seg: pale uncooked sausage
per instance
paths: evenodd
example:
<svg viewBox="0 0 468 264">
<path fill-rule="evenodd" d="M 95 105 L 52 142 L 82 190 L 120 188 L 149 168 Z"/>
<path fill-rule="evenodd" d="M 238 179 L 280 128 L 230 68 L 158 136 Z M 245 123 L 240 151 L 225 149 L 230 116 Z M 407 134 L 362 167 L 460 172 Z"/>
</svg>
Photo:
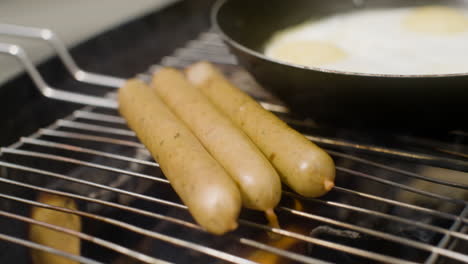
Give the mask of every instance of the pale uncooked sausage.
<svg viewBox="0 0 468 264">
<path fill-rule="evenodd" d="M 29 231 L 29 239 L 34 242 L 63 251 L 76 256 L 80 256 L 81 252 L 81 239 L 73 235 L 61 232 L 42 226 L 34 224 L 30 224 Z M 81 232 L 82 223 L 80 216 L 55 210 L 39 207 L 32 207 L 31 212 L 31 218 L 38 221 L 75 231 Z M 33 264 L 78 264 L 78 262 L 61 256 L 56 255 L 40 250 L 31 250 L 31 258 Z M 67 209 L 76 210 L 78 209 L 76 202 L 71 198 L 40 192 L 37 200 L 38 202 Z"/>
<path fill-rule="evenodd" d="M 163 172 L 196 221 L 209 232 L 216 234 L 222 234 L 236 228 L 238 216 L 242 205 L 240 192 L 236 184 L 221 166 L 205 149 L 200 142 L 192 133 L 167 107 L 148 85 L 138 80 L 129 80 L 119 91 L 119 111 L 126 120 L 130 128 L 135 131 L 138 137 L 159 163 Z"/>
<path fill-rule="evenodd" d="M 253 209 L 265 211 L 274 208 L 281 199 L 281 181 L 275 169 L 245 133 L 216 108 L 201 92 L 190 83 L 179 70 L 168 68 L 160 69 L 153 77 L 152 86 L 156 93 L 166 104 L 193 132 L 209 152 L 225 169 L 233 178 L 239 186 L 244 206 Z"/>
<path fill-rule="evenodd" d="M 334 162 L 328 154 L 275 116 L 261 107 L 256 101 L 233 85 L 212 65 L 206 62 L 200 62 L 188 68 L 186 72 L 188 79 L 194 84 L 225 114 L 246 133 L 272 163 L 279 172 L 282 181 L 303 196 L 314 197 L 322 195 L 329 191 L 334 186 L 335 170 Z"/>
</svg>

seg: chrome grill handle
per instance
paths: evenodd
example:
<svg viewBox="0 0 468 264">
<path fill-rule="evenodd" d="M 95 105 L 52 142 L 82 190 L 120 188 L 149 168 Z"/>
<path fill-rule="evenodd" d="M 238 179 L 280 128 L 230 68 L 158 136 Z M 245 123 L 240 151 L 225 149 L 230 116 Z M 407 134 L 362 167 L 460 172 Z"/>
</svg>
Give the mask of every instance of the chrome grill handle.
<svg viewBox="0 0 468 264">
<path fill-rule="evenodd" d="M 45 41 L 50 45 L 70 73 L 76 80 L 92 84 L 115 88 L 122 87 L 126 80 L 121 78 L 95 73 L 85 71 L 78 67 L 75 61 L 72 57 L 63 41 L 58 36 L 56 33 L 49 29 L 30 27 L 8 24 L 0 24 L 0 35 L 6 35 L 10 36 L 35 39 Z"/>
<path fill-rule="evenodd" d="M 0 53 L 1 53 L 15 57 L 20 64 L 24 67 L 26 71 L 33 81 L 41 93 L 46 97 L 69 102 L 90 105 L 107 108 L 116 109 L 118 105 L 116 101 L 112 99 L 95 96 L 87 95 L 79 93 L 66 91 L 57 89 L 52 87 L 47 84 L 38 71 L 27 54 L 24 49 L 17 45 L 10 44 L 6 43 L 0 43 Z"/>
</svg>

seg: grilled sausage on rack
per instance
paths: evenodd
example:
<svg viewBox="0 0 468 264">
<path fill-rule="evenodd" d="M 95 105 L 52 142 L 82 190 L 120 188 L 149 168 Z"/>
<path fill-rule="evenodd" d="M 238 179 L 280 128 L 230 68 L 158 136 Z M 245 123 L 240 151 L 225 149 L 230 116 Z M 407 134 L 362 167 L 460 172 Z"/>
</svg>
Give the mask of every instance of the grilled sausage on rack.
<svg viewBox="0 0 468 264">
<path fill-rule="evenodd" d="M 303 196 L 312 197 L 323 195 L 334 186 L 335 171 L 334 162 L 328 154 L 275 116 L 261 107 L 256 101 L 229 82 L 214 66 L 206 62 L 200 62 L 188 68 L 186 72 L 188 79 L 194 84 L 225 114 L 246 133 L 272 163 L 279 172 L 283 182 Z"/>
<path fill-rule="evenodd" d="M 39 225 L 31 224 L 29 230 L 29 237 L 31 241 L 47 246 L 78 256 L 80 255 L 81 244 L 79 238 L 75 236 L 47 228 Z M 81 227 L 82 225 L 80 216 L 55 210 L 38 207 L 33 207 L 31 211 L 31 218 L 49 224 L 75 231 L 81 232 Z M 77 261 L 72 260 L 40 250 L 32 250 L 31 253 L 32 263 L 37 264 L 78 264 Z M 78 208 L 76 203 L 73 199 L 61 196 L 44 193 L 40 193 L 37 199 L 38 202 L 73 210 L 77 210 Z"/>
<path fill-rule="evenodd" d="M 189 82 L 182 73 L 174 69 L 166 68 L 160 70 L 154 75 L 152 85 L 157 94 L 176 115 L 186 124 L 202 143 L 208 151 L 225 169 L 233 178 L 239 186 L 242 196 L 243 204 L 248 208 L 265 211 L 272 213 L 273 208 L 277 205 L 281 197 L 281 182 L 278 174 L 271 164 L 244 132 L 233 123 L 223 114 L 196 88 Z"/>
<path fill-rule="evenodd" d="M 129 80 L 119 91 L 119 110 L 122 116 L 127 120 L 129 127 L 135 131 L 138 137 L 159 163 L 162 170 L 179 196 L 185 204 L 196 221 L 208 231 L 218 235 L 237 228 L 237 219 L 241 206 L 241 196 L 236 184 L 221 166 L 205 149 L 200 142 L 184 124 L 174 115 L 154 92 L 144 83 L 138 80 Z"/>
</svg>

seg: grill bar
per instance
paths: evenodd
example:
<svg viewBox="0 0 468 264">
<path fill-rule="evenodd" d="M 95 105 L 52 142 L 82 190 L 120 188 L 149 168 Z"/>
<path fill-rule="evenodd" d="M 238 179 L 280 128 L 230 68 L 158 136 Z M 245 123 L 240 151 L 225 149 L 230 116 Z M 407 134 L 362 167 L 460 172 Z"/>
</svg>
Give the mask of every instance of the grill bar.
<svg viewBox="0 0 468 264">
<path fill-rule="evenodd" d="M 450 134 L 466 138 L 467 136 L 468 138 L 468 131 L 458 130 L 452 130 L 454 131 L 450 131 L 449 134 Z"/>
<path fill-rule="evenodd" d="M 463 205 L 468 204 L 468 202 L 463 200 L 455 199 L 450 198 L 442 195 L 436 194 L 421 190 L 401 184 L 397 183 L 364 173 L 345 168 L 337 166 L 336 168 L 338 172 L 339 171 L 344 172 L 352 175 L 368 179 L 377 182 L 404 190 L 420 194 L 425 196 L 452 203 L 457 204 Z"/>
<path fill-rule="evenodd" d="M 318 137 L 305 134 L 306 137 L 312 141 L 319 144 L 323 144 L 335 147 L 347 147 L 358 150 L 364 150 L 376 154 L 388 155 L 411 160 L 416 160 L 419 162 L 426 162 L 429 164 L 436 164 L 438 165 L 445 164 L 449 167 L 466 167 L 468 170 L 468 163 L 460 160 L 446 158 L 416 153 L 367 145 L 350 143 L 342 140 L 338 140 L 322 137 Z M 454 183 L 423 176 L 399 169 L 393 168 L 384 164 L 380 164 L 356 157 L 331 150 L 327 150 L 332 155 L 357 161 L 389 170 L 413 177 L 449 186 L 468 189 L 468 184 Z M 74 128 L 101 132 L 119 135 L 136 136 L 133 132 L 127 129 L 117 129 L 105 127 L 96 130 L 92 127 L 88 128 L 89 124 L 75 122 Z M 113 122 L 112 119 L 116 116 L 106 115 L 93 115 L 93 120 L 108 122 Z M 287 111 L 287 109 L 277 105 L 271 105 L 265 104 L 265 109 L 279 107 L 279 112 L 283 111 Z M 123 119 L 115 119 L 116 123 L 122 123 Z M 83 110 L 79 114 L 84 115 Z M 70 124 L 71 121 L 64 121 Z M 64 122 L 59 119 L 59 123 Z"/>
<path fill-rule="evenodd" d="M 458 183 L 437 179 L 425 176 L 419 174 L 396 168 L 383 164 L 375 162 L 361 158 L 346 154 L 331 150 L 328 149 L 326 150 L 330 155 L 358 162 L 376 167 L 401 174 L 414 178 L 423 180 L 435 183 L 442 185 L 449 186 L 457 188 L 468 189 L 468 184 Z"/>
<path fill-rule="evenodd" d="M 454 143 L 449 143 L 430 140 L 424 138 L 412 136 L 413 137 L 405 136 L 397 136 L 398 140 L 402 142 L 412 144 L 410 145 L 422 146 L 434 150 L 438 152 L 446 153 L 457 157 L 466 159 L 468 156 L 468 154 L 463 153 L 460 151 L 466 151 L 468 150 L 461 145 Z"/>
<path fill-rule="evenodd" d="M 99 204 L 131 212 L 156 219 L 170 222 L 182 226 L 204 232 L 204 229 L 193 223 L 167 216 L 119 204 L 115 203 L 87 197 L 80 195 L 73 194 L 35 186 L 12 180 L 0 178 L 0 182 L 31 189 L 39 191 L 71 198 Z M 246 245 L 273 253 L 288 258 L 306 263 L 328 263 L 309 257 L 300 257 L 296 254 L 275 248 L 253 240 L 245 238 L 238 238 L 239 242 Z M 34 202 L 12 196 L 0 194 L 0 198 L 26 202 L 29 203 L 34 203 Z M 40 205 L 40 203 L 35 203 L 35 205 Z"/>
<path fill-rule="evenodd" d="M 88 235 L 84 233 L 61 227 L 32 219 L 32 218 L 22 216 L 2 211 L 0 211 L 0 216 L 9 218 L 24 222 L 30 224 L 38 225 L 49 229 L 70 235 L 77 237 L 82 240 L 88 241 L 100 246 L 107 248 L 145 263 L 166 264 L 170 262 L 163 261 L 132 250 L 104 240 Z M 7 196 L 0 194 L 0 198 L 1 196 L 3 198 Z"/>
<path fill-rule="evenodd" d="M 156 219 L 170 222 L 194 229 L 201 230 L 203 229 L 195 224 L 175 218 L 131 207 L 116 203 L 106 201 L 94 198 L 87 197 L 82 195 L 74 194 L 66 192 L 54 190 L 49 188 L 40 187 L 9 179 L 0 178 L 0 182 L 34 190 L 52 194 L 84 201 L 99 204 L 118 209 L 138 214 Z M 13 200 L 17 201 L 18 197 L 1 194 L 0 195 L 1 198 Z"/>
<path fill-rule="evenodd" d="M 243 220 L 239 220 L 240 223 L 276 233 L 282 235 L 302 240 L 302 241 L 311 243 L 315 243 L 323 246 L 341 250 L 348 253 L 376 260 L 387 259 L 387 262 L 392 263 L 402 263 L 394 260 L 394 258 L 379 254 L 374 253 L 370 254 L 362 253 L 366 251 L 344 246 L 339 244 L 327 242 L 322 240 L 313 238 L 309 239 L 305 236 L 295 233 L 280 229 L 272 229 L 267 226 L 258 224 Z M 51 191 L 44 188 L 35 187 L 30 185 L 9 180 L 0 178 L 0 182 L 5 182 L 14 184 L 20 186 L 31 188 L 38 190 L 45 191 L 55 194 L 74 198 L 78 198 L 81 196 L 67 194 L 57 191 Z M 173 206 L 183 209 L 187 209 L 185 206 L 161 200 L 161 204 L 173 204 Z M 22 169 L 26 171 L 30 171 L 22 167 L 12 166 L 13 168 L 18 169 Z M 0 162 L 0 166 L 8 167 L 2 162 Z M 43 172 L 43 174 L 48 175 L 53 175 L 49 172 L 47 173 Z M 122 191 L 115 188 L 111 188 L 118 192 Z M 133 193 L 132 195 L 136 196 L 140 196 L 139 194 Z M 91 185 L 96 185 L 93 183 L 87 182 Z M 102 189 L 107 186 L 101 186 Z M 0 193 L 0 197 L 3 197 Z M 68 210 L 67 208 L 62 210 Z M 88 214 L 87 216 L 93 214 Z"/>
<path fill-rule="evenodd" d="M 79 256 L 78 256 L 71 254 L 49 247 L 36 243 L 26 240 L 18 238 L 3 234 L 0 234 L 0 240 L 3 240 L 12 243 L 27 247 L 33 249 L 39 250 L 63 257 L 85 264 L 104 264 L 85 257 Z"/>
<path fill-rule="evenodd" d="M 466 159 L 468 159 L 468 154 L 462 153 L 457 151 L 445 149 L 438 148 L 435 150 L 437 150 L 444 153 L 450 154 L 454 156 L 460 157 Z"/>
<path fill-rule="evenodd" d="M 217 54 L 226 54 L 226 51 L 229 51 L 227 47 L 223 44 L 218 42 L 219 43 L 214 43 L 209 41 L 203 40 L 199 38 L 200 39 L 189 41 L 186 46 L 191 49 L 194 50 L 198 50 L 203 49 L 201 50 L 206 50 L 206 45 L 210 45 L 210 51 L 215 52 L 220 52 Z M 231 56 L 230 52 L 229 54 L 228 52 L 229 56 Z"/>
<path fill-rule="evenodd" d="M 346 168 L 338 167 L 337 165 L 337 171 L 339 171 L 350 174 L 354 176 L 362 177 L 371 180 L 384 184 L 401 189 L 409 191 L 423 195 L 429 197 L 453 203 L 460 204 L 468 204 L 468 202 L 466 201 L 454 199 L 445 196 L 432 193 L 420 190 L 401 184 L 396 183 L 391 181 L 382 179 L 371 175 L 360 172 L 354 171 Z M 100 165 L 92 164 L 88 164 L 77 161 L 69 161 L 71 162 L 80 163 L 80 165 L 83 165 L 97 167 L 101 167 Z M 28 155 L 35 155 L 38 157 L 52 158 L 45 155 L 41 155 L 40 153 L 30 154 Z M 105 131 L 111 133 L 120 135 L 120 132 L 114 133 L 111 128 L 110 131 Z M 88 130 L 85 126 L 76 126 L 81 129 Z M 16 154 L 21 154 L 26 155 L 25 151 L 21 153 L 17 152 Z M 10 152 L 13 150 L 5 149 L 5 152 Z M 53 157 L 57 160 L 61 159 L 61 157 Z M 113 170 L 111 167 L 106 169 Z M 95 131 L 93 128 L 89 131 Z M 152 178 L 151 176 L 147 176 L 148 177 Z"/>
<path fill-rule="evenodd" d="M 381 183 L 390 185 L 398 188 L 403 189 L 423 195 L 437 199 L 440 199 L 445 201 L 454 203 L 459 204 L 467 204 L 467 202 L 466 201 L 451 199 L 447 197 L 430 193 L 426 192 L 413 188 L 408 187 L 404 185 L 395 183 L 390 181 L 383 180 L 374 176 L 369 175 L 355 171 L 344 168 L 342 168 L 338 167 L 337 170 L 345 172 L 351 174 L 355 176 L 368 178 Z M 422 177 L 423 180 L 425 180 L 429 177 Z M 385 166 L 385 169 L 389 167 L 384 165 L 378 165 L 381 166 Z M 409 172 L 403 171 L 406 174 L 411 172 Z M 130 144 L 133 142 L 130 142 L 124 141 Z M 138 147 L 144 148 L 144 146 L 140 146 Z M 338 152 L 334 152 L 335 155 Z M 401 170 L 398 171 L 401 172 Z M 447 184 L 450 185 L 452 184 Z M 460 186 L 455 186 L 458 187 Z"/>
<path fill-rule="evenodd" d="M 451 169 L 467 171 L 468 169 L 468 162 L 456 159 L 446 158 L 427 154 L 415 153 L 382 147 L 374 146 L 363 144 L 352 143 L 347 141 L 314 136 L 309 135 L 305 135 L 308 139 L 318 144 L 328 146 L 349 148 L 357 150 L 374 154 L 378 154 L 387 156 L 401 158 L 410 161 L 416 161 L 425 164 L 438 166 L 445 167 Z"/>
<path fill-rule="evenodd" d="M 426 245 L 425 244 L 394 236 L 380 232 L 368 229 L 329 219 L 323 217 L 315 216 L 306 213 L 283 207 L 280 208 L 291 213 L 327 223 L 332 223 L 339 226 L 365 233 L 388 240 L 420 249 L 433 252 L 462 261 L 468 261 L 468 257 L 458 253 Z M 4 148 L 1 152 L 8 153 L 12 153 L 14 154 L 31 156 L 41 158 L 46 158 L 74 163 L 79 165 L 90 166 L 90 163 L 78 161 L 72 159 L 66 158 L 60 156 L 50 155 L 40 153 Z M 123 170 L 118 170 L 110 169 L 110 171 L 136 176 L 140 174 L 135 175 L 131 172 Z M 92 164 L 91 167 L 108 170 L 108 167 L 95 164 Z M 164 182 L 168 184 L 168 181 Z"/>
<path fill-rule="evenodd" d="M 76 210 L 50 205 L 29 200 L 15 197 L 14 200 L 27 204 L 37 206 L 62 212 L 76 215 L 96 220 L 119 227 L 145 236 L 164 241 L 177 246 L 187 248 L 227 261 L 234 263 L 245 264 L 253 264 L 253 262 L 216 250 L 186 241 L 182 240 L 172 237 L 156 232 L 147 230 L 112 218 L 105 217 Z"/>
<path fill-rule="evenodd" d="M 60 127 L 64 127 L 92 131 L 98 132 L 107 133 L 118 135 L 133 137 L 137 136 L 134 132 L 126 129 L 121 129 L 103 126 L 89 124 L 75 121 L 63 120 L 58 120 L 56 124 Z"/>
<path fill-rule="evenodd" d="M 88 111 L 80 110 L 78 110 L 73 113 L 74 117 L 79 118 L 83 118 L 91 120 L 101 121 L 105 122 L 121 124 L 126 124 L 126 120 L 120 117 L 106 114 L 100 114 Z"/>
<path fill-rule="evenodd" d="M 257 242 L 253 240 L 249 240 L 244 238 L 240 238 L 241 243 L 255 247 L 259 249 L 273 253 L 280 256 L 288 256 L 289 259 L 297 261 L 302 263 L 315 264 L 332 264 L 329 262 L 323 261 L 298 254 L 290 252 L 260 243 Z"/>
<path fill-rule="evenodd" d="M 459 183 L 455 183 L 432 178 L 414 173 L 375 162 L 353 156 L 335 151 L 331 150 L 327 150 L 328 154 L 335 156 L 348 159 L 369 165 L 370 165 L 415 178 L 436 183 L 448 186 L 459 188 L 468 189 L 468 184 Z M 92 131 L 96 131 L 118 135 L 124 135 L 128 136 L 135 137 L 135 134 L 131 131 L 127 129 L 117 129 L 106 127 L 99 127 L 100 129 L 95 128 L 99 126 L 93 126 L 89 127 L 89 124 L 65 120 L 58 120 L 59 126 L 63 123 L 74 124 L 67 127 L 78 128 L 84 130 Z M 415 158 L 420 159 L 420 161 L 424 160 L 429 157 L 433 160 L 437 159 L 437 157 L 430 156 L 417 154 L 405 153 L 406 156 L 412 156 Z M 110 120 L 111 115 L 106 115 L 103 119 L 99 120 L 98 116 L 93 120 L 105 121 Z M 445 161 L 452 160 L 450 159 L 442 159 Z M 325 138 L 320 138 L 320 140 L 325 140 Z M 382 149 L 383 152 L 386 152 L 387 150 Z M 456 164 L 459 161 L 454 160 Z M 444 199 L 443 197 L 439 197 L 440 199 Z M 373 149 L 370 147 L 366 147 L 366 148 Z M 358 148 L 364 147 L 362 145 Z"/>
<path fill-rule="evenodd" d="M 396 221 L 405 223 L 410 225 L 414 225 L 431 230 L 437 232 L 445 234 L 450 234 L 455 237 L 463 239 L 468 239 L 468 235 L 463 234 L 455 232 L 451 232 L 447 230 L 429 225 L 412 221 L 410 221 L 400 217 L 384 214 L 379 212 L 356 207 L 340 203 L 328 201 L 323 201 L 321 200 L 301 197 L 292 193 L 284 191 L 283 194 L 303 200 L 311 201 L 319 203 L 322 203 L 361 212 L 376 216 L 387 218 Z M 75 151 L 75 146 L 46 142 L 40 140 L 34 139 L 23 138 L 21 141 L 38 145 L 53 147 L 61 147 L 61 145 L 65 145 L 61 148 L 68 150 Z M 97 152 L 90 150 L 95 155 L 101 156 L 123 160 L 140 163 L 147 165 L 154 166 L 158 166 L 157 163 L 151 162 L 146 162 L 150 164 L 148 164 L 143 160 L 126 158 L 122 156 L 113 157 L 116 155 L 108 153 L 101 152 Z M 77 151 L 82 151 L 79 147 Z M 452 220 L 456 217 L 452 215 Z M 164 183 L 168 183 L 168 181 L 164 181 Z"/>
<path fill-rule="evenodd" d="M 127 195 L 131 197 L 149 201 L 180 208 L 182 209 L 186 209 L 186 206 L 182 205 L 172 202 L 140 194 L 128 191 L 121 189 L 108 186 L 88 181 L 75 178 L 61 174 L 56 173 L 48 171 L 36 169 L 29 167 L 6 162 L 0 161 L 0 166 L 4 167 L 38 174 L 48 176 L 59 179 L 81 184 L 109 191 L 115 192 L 120 194 Z"/>
<path fill-rule="evenodd" d="M 85 153 L 108 158 L 130 162 L 137 163 L 143 165 L 155 167 L 159 167 L 159 163 L 129 157 L 100 151 L 95 150 L 88 148 L 79 147 L 74 145 L 65 144 L 31 138 L 22 137 L 20 140 L 23 143 L 34 145 L 47 147 L 71 151 L 76 152 Z"/>
<path fill-rule="evenodd" d="M 139 159 L 130 158 L 122 156 L 104 152 L 97 151 L 89 149 L 85 149 L 78 147 L 70 145 L 56 143 L 34 139 L 26 138 L 22 138 L 21 141 L 27 143 L 37 145 L 50 147 L 55 148 L 59 148 L 74 151 L 88 153 L 100 156 L 133 162 L 145 165 L 152 166 L 158 166 L 158 164 L 154 162 L 151 162 Z M 361 210 L 363 213 L 363 209 L 343 204 L 339 204 L 334 202 L 327 202 L 327 204 L 344 207 L 347 206 L 347 208 L 353 208 L 353 210 Z M 405 221 L 405 219 L 397 217 L 392 218 L 392 219 L 405 222 L 408 224 L 412 224 L 417 225 L 421 223 L 409 221 Z M 366 213 L 383 216 L 385 214 L 381 214 L 378 212 L 369 210 L 365 210 Z M 433 227 L 433 231 L 443 232 L 447 230 L 439 228 Z M 284 192 L 286 195 L 293 196 L 300 199 L 304 199 L 303 197 L 295 196 L 292 193 Z M 313 199 L 308 199 L 306 200 L 318 202 L 321 200 Z M 468 236 L 460 234 L 459 238 L 464 238 L 468 237 Z M 430 229 L 429 225 L 420 224 L 421 227 L 425 226 Z M 455 216 L 452 215 L 451 219 L 455 219 Z"/>
<path fill-rule="evenodd" d="M 423 250 L 428 251 L 454 259 L 461 261 L 468 262 L 468 256 L 463 254 L 441 248 L 436 247 L 425 244 L 407 239 L 388 234 L 378 231 L 367 228 L 360 227 L 355 225 L 345 223 L 328 218 L 315 215 L 292 209 L 284 207 L 280 207 L 279 209 L 297 215 L 310 219 L 320 221 L 328 224 L 332 224 L 346 229 L 353 230 L 380 238 L 412 247 Z"/>
<path fill-rule="evenodd" d="M 461 234 L 459 235 L 462 235 L 458 237 L 466 238 Z"/>
<path fill-rule="evenodd" d="M 312 198 L 305 198 L 290 192 L 284 191 L 283 192 L 284 195 L 298 199 L 303 200 L 311 201 L 315 203 L 341 208 L 374 216 L 391 220 L 397 222 L 404 223 L 404 224 L 417 226 L 421 228 L 458 238 L 468 241 L 468 235 L 462 233 L 441 228 L 431 225 L 420 222 L 411 221 L 401 217 L 387 214 L 363 208 L 341 203 L 330 201 L 326 201 L 318 199 Z"/>
<path fill-rule="evenodd" d="M 199 50 L 195 50 L 196 52 L 195 54 L 193 49 L 187 49 L 181 48 L 183 49 L 177 49 L 174 53 L 175 58 L 177 59 L 182 57 L 186 59 L 194 61 L 203 59 L 216 62 L 216 61 L 220 61 L 224 62 L 224 64 L 235 64 L 236 60 L 235 59 L 231 57 L 230 57 L 225 56 L 230 54 L 226 52 L 224 56 L 220 57 L 218 52 L 214 53 L 215 52 L 204 52 Z M 223 58 L 223 60 L 220 60 L 220 58 Z"/>
<path fill-rule="evenodd" d="M 93 202 L 97 202 L 101 204 L 111 205 L 113 207 L 119 207 L 120 209 L 131 210 L 135 212 L 167 221 L 179 224 L 181 223 L 185 226 L 188 226 L 192 228 L 201 229 L 199 227 L 189 223 L 159 215 L 136 209 L 132 209 L 128 207 L 81 196 L 79 195 L 75 195 L 43 188 L 6 179 L 0 178 L 0 182 L 3 182 L 46 192 L 58 195 L 62 195 L 67 197 L 89 201 Z M 362 250 L 346 247 L 333 243 L 323 243 L 326 242 L 318 239 L 313 239 L 309 241 L 309 239 L 305 239 L 306 242 L 315 243 L 311 241 L 314 241 L 319 245 L 340 249 L 349 253 L 364 257 L 366 257 L 377 260 L 386 259 L 391 263 L 400 263 L 393 258 L 378 254 L 364 254 Z M 71 213 L 69 209 L 65 209 L 61 210 L 60 208 L 18 198 L 0 194 L 0 197 L 28 203 L 29 204 Z M 304 236 L 281 229 L 272 229 L 273 232 L 295 238 L 299 237 L 304 241 Z M 244 220 L 240 220 L 240 223 L 263 229 L 269 229 L 269 227 L 264 225 L 252 225 L 252 223 Z M 247 241 L 249 245 L 258 245 L 258 242 L 257 242 L 242 238 L 241 241 Z M 284 256 L 298 260 L 295 255 L 291 256 L 285 254 Z M 282 251 L 270 250 L 274 253 L 286 253 Z M 269 249 L 269 247 L 264 245 L 259 249 Z M 91 214 L 84 215 L 80 213 L 78 215 L 90 217 Z"/>
<path fill-rule="evenodd" d="M 86 134 L 69 132 L 59 131 L 48 129 L 40 129 L 39 133 L 42 135 L 58 137 L 66 138 L 70 139 L 89 140 L 98 142 L 114 144 L 132 147 L 135 147 L 141 149 L 145 149 L 144 145 L 140 143 L 135 142 L 126 140 L 122 140 L 105 137 L 95 136 Z"/>
<path fill-rule="evenodd" d="M 334 245 L 331 248 L 339 249 L 350 253 L 359 255 L 359 256 L 371 258 L 377 260 L 383 256 L 388 257 L 383 255 L 377 254 L 379 257 L 375 258 L 374 254 L 361 254 L 361 250 L 355 251 L 355 249 L 350 250 L 346 247 L 343 248 L 342 245 L 331 243 L 332 244 L 319 242 L 319 245 L 327 246 Z M 137 194 L 120 190 L 118 189 L 100 185 L 89 182 L 85 184 L 92 185 L 97 187 L 125 194 L 134 196 L 138 198 L 152 200 L 156 199 L 154 198 L 144 196 Z M 58 176 L 57 174 L 29 168 L 21 166 L 6 164 L 0 161 L 0 166 L 8 167 L 42 174 L 50 176 Z M 184 209 L 186 209 L 186 207 L 182 205 L 160 200 L 158 199 L 161 203 L 166 204 Z M 82 183 L 86 181 L 79 180 L 75 179 L 65 176 L 61 175 L 60 178 L 65 179 L 72 181 L 76 181 Z M 285 235 L 284 230 L 278 229 L 272 229 L 273 232 L 278 231 L 278 234 Z M 286 232 L 290 237 L 297 238 L 297 234 L 290 232 Z M 304 240 L 304 236 L 300 235 L 299 236 L 304 242 L 315 243 L 307 239 Z M 249 223 L 241 220 L 240 223 Z M 262 226 L 262 229 L 270 227 Z M 256 225 L 254 226 L 258 228 L 260 226 Z M 399 262 L 391 261 L 390 262 L 397 263 Z M 456 254 L 455 257 L 459 257 Z M 315 239 L 313 239 L 316 243 Z M 441 252 L 445 253 L 444 251 Z"/>
<path fill-rule="evenodd" d="M 407 264 L 411 263 L 413 264 L 417 262 L 408 261 L 372 252 L 331 242 L 325 240 L 319 239 L 289 231 L 282 229 L 277 228 L 273 228 L 253 222 L 244 220 L 238 220 L 241 224 L 265 230 L 265 231 L 280 235 L 287 237 L 294 238 L 299 240 L 317 245 L 342 251 L 347 252 L 351 254 L 386 263 L 403 263 Z"/>
<path fill-rule="evenodd" d="M 0 150 L 2 153 L 19 155 L 24 156 L 39 158 L 57 161 L 69 163 L 81 166 L 84 166 L 108 171 L 132 176 L 148 180 L 165 183 L 169 183 L 169 181 L 165 179 L 144 174 L 116 168 L 102 165 L 91 162 L 88 162 L 76 159 L 68 158 L 61 156 L 49 154 L 46 154 L 38 152 L 21 150 L 8 148 L 1 148 Z"/>
<path fill-rule="evenodd" d="M 451 238 L 450 234 L 446 234 L 441 240 L 438 245 L 439 248 L 446 248 Z M 433 252 L 430 256 L 426 261 L 425 264 L 435 263 L 440 256 L 441 255 L 437 252 Z M 450 229 L 451 230 L 458 230 L 461 226 L 462 225 L 461 221 L 457 220 L 457 221 L 453 223 Z M 467 217 L 468 215 L 468 206 L 466 206 L 461 214 L 461 217 Z"/>
<path fill-rule="evenodd" d="M 334 190 L 366 198 L 373 200 L 390 204 L 426 213 L 435 216 L 451 220 L 459 220 L 464 223 L 468 224 L 468 218 L 447 213 L 442 212 L 428 208 L 406 203 L 393 200 L 373 195 L 365 193 L 352 190 L 338 186 L 334 186 Z"/>
</svg>

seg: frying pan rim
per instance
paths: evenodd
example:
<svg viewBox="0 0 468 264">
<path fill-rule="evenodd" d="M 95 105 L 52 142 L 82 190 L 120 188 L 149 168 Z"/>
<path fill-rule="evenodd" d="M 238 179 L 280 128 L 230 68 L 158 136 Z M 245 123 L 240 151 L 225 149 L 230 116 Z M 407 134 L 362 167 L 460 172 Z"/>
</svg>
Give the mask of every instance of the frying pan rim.
<svg viewBox="0 0 468 264">
<path fill-rule="evenodd" d="M 216 0 L 212 7 L 210 17 L 213 28 L 216 33 L 220 35 L 223 40 L 233 46 L 237 49 L 250 55 L 269 62 L 279 64 L 284 66 L 302 70 L 313 71 L 335 74 L 368 77 L 379 77 L 399 79 L 419 78 L 439 78 L 462 77 L 468 77 L 468 72 L 462 73 L 436 74 L 390 74 L 368 73 L 357 72 L 336 70 L 326 69 L 318 67 L 311 67 L 290 63 L 285 62 L 271 58 L 261 53 L 247 47 L 232 38 L 223 30 L 218 22 L 219 13 L 221 9 L 229 0 Z"/>
</svg>

